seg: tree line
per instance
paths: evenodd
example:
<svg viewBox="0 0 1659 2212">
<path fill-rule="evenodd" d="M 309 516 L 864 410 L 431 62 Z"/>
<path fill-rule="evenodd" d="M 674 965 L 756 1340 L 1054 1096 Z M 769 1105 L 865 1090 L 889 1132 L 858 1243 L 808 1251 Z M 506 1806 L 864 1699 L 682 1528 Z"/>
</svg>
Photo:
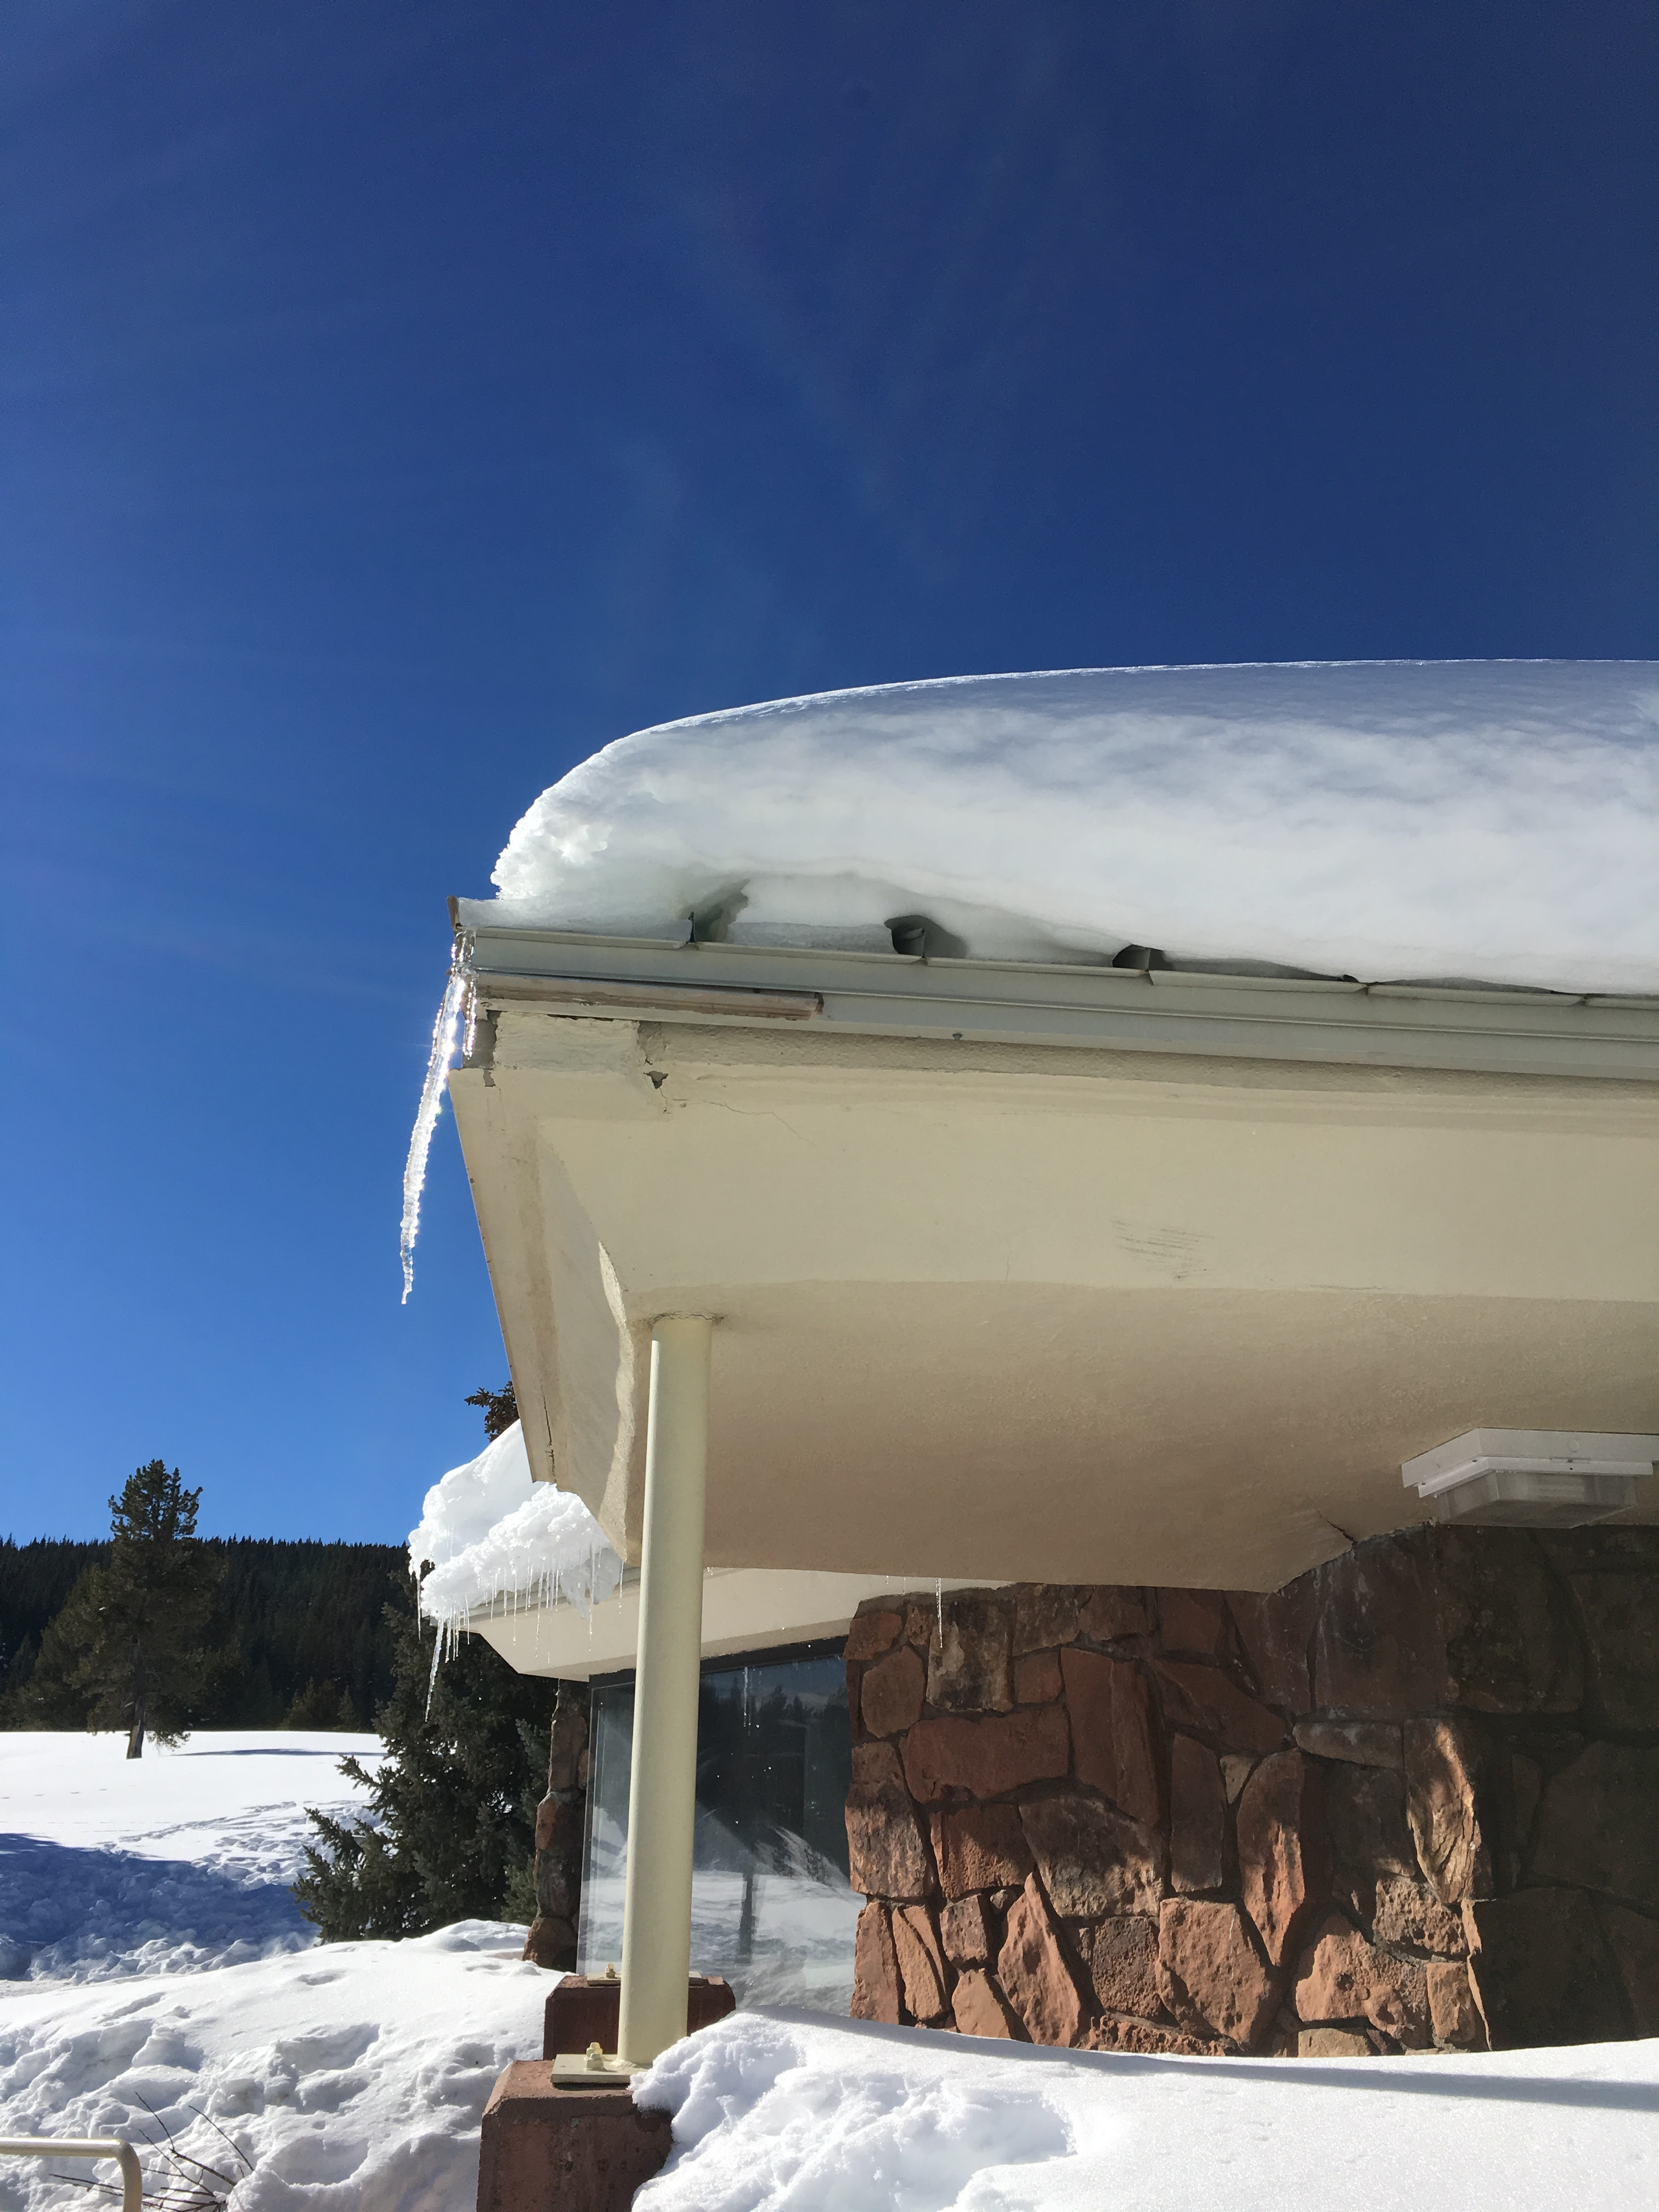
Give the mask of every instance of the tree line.
<svg viewBox="0 0 1659 2212">
<path fill-rule="evenodd" d="M 198 1497 L 159 1460 L 136 1471 L 112 1506 L 112 1538 L 101 1542 L 0 1540 L 0 1728 L 133 1727 L 138 1672 L 143 1672 L 143 1734 L 171 1739 L 192 1727 L 369 1729 L 393 1686 L 395 1640 L 386 1608 L 411 1606 L 405 1550 L 400 1546 L 196 1537 Z"/>
<path fill-rule="evenodd" d="M 372 1775 L 348 1758 L 341 1766 L 368 1790 L 370 1817 L 341 1821 L 313 1811 L 314 1842 L 295 1893 L 325 1940 L 415 1935 L 468 1916 L 529 1922 L 535 1915 L 533 1818 L 547 1772 L 549 1727 L 560 1686 L 516 1673 L 482 1641 L 469 1638 L 434 1673 L 434 1631 L 418 1619 L 404 1547 L 197 1537 L 198 1493 L 157 1460 L 138 1468 L 112 1504 L 112 1537 L 104 1543 L 0 1540 L 0 1727 L 123 1727 L 138 1753 L 145 1736 L 173 1742 L 192 1728 L 346 1727 L 375 1730 L 386 1750 Z M 494 1440 L 518 1418 L 511 1385 L 469 1396 Z"/>
</svg>

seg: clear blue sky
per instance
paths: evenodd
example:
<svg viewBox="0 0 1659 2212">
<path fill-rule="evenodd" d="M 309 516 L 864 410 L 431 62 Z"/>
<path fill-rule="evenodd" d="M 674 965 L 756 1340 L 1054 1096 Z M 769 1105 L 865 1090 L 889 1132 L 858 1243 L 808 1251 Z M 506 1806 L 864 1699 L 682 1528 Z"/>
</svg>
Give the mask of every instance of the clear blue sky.
<svg viewBox="0 0 1659 2212">
<path fill-rule="evenodd" d="M 108 1491 L 156 1454 L 204 1486 L 204 1527 L 218 1532 L 401 1539 L 428 1482 L 482 1440 L 465 1393 L 506 1370 L 452 1125 L 440 1131 L 414 1301 L 401 1308 L 396 1238 L 402 1159 L 447 952 L 447 893 L 479 894 L 517 814 L 579 757 L 633 726 L 757 697 L 939 673 L 1161 659 L 1659 653 L 1659 16 L 1648 1 L 1371 6 L 1360 0 L 1026 0 L 592 6 L 376 0 L 9 0 L 0 21 L 0 609 L 7 944 L 0 1534 L 101 1534 Z"/>
</svg>

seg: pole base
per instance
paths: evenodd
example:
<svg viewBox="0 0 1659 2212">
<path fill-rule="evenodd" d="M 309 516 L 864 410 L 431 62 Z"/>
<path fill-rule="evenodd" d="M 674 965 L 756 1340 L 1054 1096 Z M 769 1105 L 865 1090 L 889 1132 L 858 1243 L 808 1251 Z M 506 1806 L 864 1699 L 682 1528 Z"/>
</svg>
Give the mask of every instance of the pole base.
<svg viewBox="0 0 1659 2212">
<path fill-rule="evenodd" d="M 544 2006 L 543 2057 L 550 2063 L 563 2054 L 583 2053 L 595 2042 L 606 2055 L 617 2051 L 620 2014 L 620 1979 L 613 1977 L 566 1974 L 549 1993 Z M 735 1994 L 725 1978 L 692 1975 L 688 1981 L 687 2033 L 696 2033 L 735 2009 Z"/>
<path fill-rule="evenodd" d="M 589 2076 L 596 2087 L 554 2087 L 546 2062 L 520 2062 L 508 2066 L 498 2079 L 483 2118 L 477 2212 L 627 2212 L 637 2188 L 662 2168 L 672 2147 L 670 2114 L 636 2110 L 626 2079 Z"/>
</svg>

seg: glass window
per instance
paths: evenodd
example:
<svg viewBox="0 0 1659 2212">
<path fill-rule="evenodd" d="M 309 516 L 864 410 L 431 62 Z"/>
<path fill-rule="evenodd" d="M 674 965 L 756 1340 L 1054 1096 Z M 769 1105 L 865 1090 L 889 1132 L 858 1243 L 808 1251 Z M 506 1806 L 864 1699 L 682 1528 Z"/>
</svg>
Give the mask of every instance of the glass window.
<svg viewBox="0 0 1659 2212">
<path fill-rule="evenodd" d="M 705 1664 L 700 1690 L 693 1891 L 692 1971 L 728 1977 L 742 2002 L 794 2005 L 845 2015 L 851 1998 L 854 1927 L 862 1900 L 849 1887 L 844 1809 L 852 1761 L 844 1667 L 838 1649 Z M 631 1676 L 593 1687 L 588 1810 L 579 1945 L 580 1971 L 595 1973 L 620 1960 L 634 1693 Z"/>
</svg>

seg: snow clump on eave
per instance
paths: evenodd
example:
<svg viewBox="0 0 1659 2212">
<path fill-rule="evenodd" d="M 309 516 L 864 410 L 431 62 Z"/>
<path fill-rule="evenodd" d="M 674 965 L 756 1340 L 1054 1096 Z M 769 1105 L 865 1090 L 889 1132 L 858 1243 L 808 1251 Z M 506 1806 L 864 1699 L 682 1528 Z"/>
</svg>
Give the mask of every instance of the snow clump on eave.
<svg viewBox="0 0 1659 2212">
<path fill-rule="evenodd" d="M 421 1522 L 409 1535 L 410 1569 L 417 1576 L 431 1563 L 420 1584 L 420 1612 L 441 1628 L 441 1644 L 462 1627 L 471 1613 L 505 1598 L 510 1609 L 573 1602 L 585 1613 L 617 1590 L 623 1565 L 592 1514 L 577 1496 L 532 1479 L 520 1423 L 515 1423 L 475 1459 L 450 1471 L 426 1493 Z"/>
</svg>

